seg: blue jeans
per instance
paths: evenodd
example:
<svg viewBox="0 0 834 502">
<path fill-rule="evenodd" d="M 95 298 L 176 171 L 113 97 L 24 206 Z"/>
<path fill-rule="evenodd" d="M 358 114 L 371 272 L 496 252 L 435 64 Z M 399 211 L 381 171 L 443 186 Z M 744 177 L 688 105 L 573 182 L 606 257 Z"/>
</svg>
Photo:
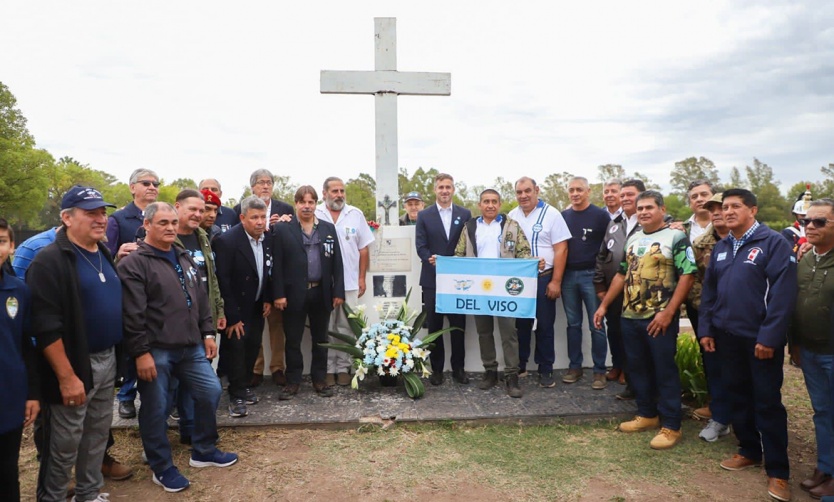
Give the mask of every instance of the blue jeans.
<svg viewBox="0 0 834 502">
<path fill-rule="evenodd" d="M 546 297 L 546 288 L 552 277 L 549 273 L 538 278 L 536 313 L 537 324 L 536 333 L 536 345 L 534 359 L 540 374 L 552 374 L 555 358 L 554 335 L 554 326 L 556 314 L 556 308 L 555 301 Z M 534 319 L 517 319 L 516 326 L 518 332 L 519 350 L 519 371 L 525 370 L 530 354 L 531 337 Z"/>
<path fill-rule="evenodd" d="M 194 402 L 193 398 L 187 389 L 181 386 L 176 378 L 171 378 L 170 382 L 171 387 L 167 409 L 171 411 L 175 405 L 179 416 L 178 424 L 180 436 L 192 436 L 194 428 Z"/>
<path fill-rule="evenodd" d="M 646 330 L 652 319 L 633 319 L 621 318 L 621 324 L 629 383 L 635 393 L 639 417 L 654 418 L 660 414 L 662 426 L 672 430 L 680 430 L 682 417 L 681 406 L 681 386 L 679 373 L 675 360 L 679 327 L 679 319 L 676 315 L 664 333 L 653 337 Z"/>
<path fill-rule="evenodd" d="M 604 374 L 606 370 L 606 358 L 608 349 L 606 336 L 604 330 L 595 328 L 593 321 L 593 316 L 600 303 L 593 284 L 594 268 L 585 270 L 566 270 L 562 282 L 562 299 L 567 321 L 567 345 L 570 369 L 581 369 L 583 364 L 582 343 L 582 304 L 584 303 L 591 333 L 593 368 L 595 374 Z"/>
<path fill-rule="evenodd" d="M 767 476 L 789 480 L 789 470 L 787 422 L 787 413 L 781 401 L 784 353 L 783 347 L 776 347 L 772 359 L 756 359 L 755 354 L 756 339 L 738 336 L 722 330 L 716 330 L 715 345 L 722 362 L 722 377 L 731 405 L 733 430 L 739 444 L 738 453 L 752 460 L 761 460 L 763 456 Z"/>
<path fill-rule="evenodd" d="M 834 401 L 832 401 L 832 382 L 832 370 L 834 366 L 834 355 L 818 354 L 800 347 L 801 366 L 804 376 L 806 385 L 814 412 L 813 419 L 814 423 L 817 449 L 817 469 L 825 473 L 830 474 L 834 472 Z"/>
<path fill-rule="evenodd" d="M 138 385 L 142 403 L 139 413 L 139 421 L 140 433 L 149 464 L 154 473 L 159 474 L 173 465 L 170 444 L 167 437 L 167 419 L 170 408 L 170 382 L 173 377 L 179 380 L 180 390 L 191 394 L 196 414 L 200 416 L 202 420 L 195 421 L 192 442 L 193 451 L 200 455 L 211 455 L 216 449 L 217 434 L 216 413 L 222 390 L 218 379 L 206 357 L 204 346 L 201 342 L 199 345 L 172 349 L 150 348 L 156 366 L 157 378 L 150 383 L 140 379 Z"/>
<path fill-rule="evenodd" d="M 117 398 L 119 402 L 132 402 L 135 400 L 137 392 L 137 377 L 135 359 L 131 357 L 132 358 L 127 358 L 125 369 L 123 382 L 117 394 Z"/>
</svg>

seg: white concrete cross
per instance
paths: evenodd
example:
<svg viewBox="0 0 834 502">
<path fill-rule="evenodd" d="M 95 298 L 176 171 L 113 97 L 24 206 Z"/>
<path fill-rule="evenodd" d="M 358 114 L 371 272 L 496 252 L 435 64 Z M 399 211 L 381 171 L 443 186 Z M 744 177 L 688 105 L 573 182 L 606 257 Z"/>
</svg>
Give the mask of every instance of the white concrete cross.
<svg viewBox="0 0 834 502">
<path fill-rule="evenodd" d="M 377 221 L 381 224 L 397 225 L 399 203 L 398 179 L 397 95 L 451 95 L 451 73 L 401 72 L 396 71 L 396 18 L 375 18 L 375 71 L 339 71 L 321 70 L 320 92 L 327 94 L 375 94 L 376 166 L 376 181 Z"/>
</svg>

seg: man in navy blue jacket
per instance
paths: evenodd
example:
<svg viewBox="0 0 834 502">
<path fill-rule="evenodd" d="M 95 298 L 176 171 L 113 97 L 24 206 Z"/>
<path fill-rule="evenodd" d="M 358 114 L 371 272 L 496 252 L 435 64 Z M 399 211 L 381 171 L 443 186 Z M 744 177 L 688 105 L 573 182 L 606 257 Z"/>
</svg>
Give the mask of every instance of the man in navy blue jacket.
<svg viewBox="0 0 834 502">
<path fill-rule="evenodd" d="M 796 260 L 789 245 L 782 235 L 756 222 L 757 204 L 756 196 L 746 189 L 731 189 L 724 192 L 722 202 L 724 219 L 730 231 L 728 237 L 718 242 L 713 250 L 703 284 L 698 335 L 705 352 L 718 351 L 729 398 L 732 403 L 732 426 L 739 443 L 738 454 L 720 463 L 722 468 L 733 471 L 760 465 L 763 457 L 768 478 L 768 492 L 774 499 L 786 501 L 790 499 L 787 423 L 787 413 L 781 401 L 784 351 L 789 321 L 794 308 L 797 291 Z"/>
<path fill-rule="evenodd" d="M 453 204 L 452 199 L 455 190 L 453 178 L 450 174 L 441 173 L 436 176 L 435 181 L 436 203 L 421 211 L 418 215 L 415 240 L 417 253 L 422 263 L 420 282 L 423 299 L 423 308 L 427 315 L 427 326 L 430 334 L 443 328 L 443 315 L 448 316 L 450 327 L 459 328 L 450 332 L 451 344 L 451 362 L 454 380 L 461 384 L 468 384 L 469 380 L 464 370 L 465 352 L 465 314 L 439 314 L 435 312 L 436 292 L 436 279 L 435 260 L 436 256 L 454 256 L 455 247 L 460 238 L 464 225 L 471 217 L 471 212 L 466 208 Z M 442 385 L 445 360 L 444 340 L 440 337 L 430 355 L 432 374 L 429 381 L 434 385 Z"/>
</svg>

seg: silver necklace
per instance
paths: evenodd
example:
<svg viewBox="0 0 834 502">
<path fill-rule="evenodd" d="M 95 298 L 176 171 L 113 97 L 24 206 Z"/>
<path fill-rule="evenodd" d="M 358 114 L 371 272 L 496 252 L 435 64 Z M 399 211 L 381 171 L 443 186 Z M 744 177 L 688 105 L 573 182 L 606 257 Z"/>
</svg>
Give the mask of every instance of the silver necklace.
<svg viewBox="0 0 834 502">
<path fill-rule="evenodd" d="M 94 265 L 86 256 L 81 250 L 80 248 L 73 243 L 71 243 L 79 252 L 78 254 L 87 261 L 92 268 L 98 272 L 98 275 L 101 282 L 104 283 L 106 282 L 106 278 L 103 272 L 103 263 L 100 249 L 97 252 L 99 259 L 99 266 L 97 269 Z"/>
</svg>

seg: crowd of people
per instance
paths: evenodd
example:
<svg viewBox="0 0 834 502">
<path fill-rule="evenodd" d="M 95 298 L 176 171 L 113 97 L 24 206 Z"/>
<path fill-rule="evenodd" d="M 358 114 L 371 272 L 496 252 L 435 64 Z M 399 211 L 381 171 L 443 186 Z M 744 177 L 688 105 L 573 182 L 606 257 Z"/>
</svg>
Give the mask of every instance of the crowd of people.
<svg viewBox="0 0 834 502">
<path fill-rule="evenodd" d="M 126 479 L 134 472 L 108 454 L 114 440 L 110 430 L 116 381 L 119 417 L 138 419 L 144 453 L 155 483 L 171 493 L 190 485 L 174 463 L 167 433 L 169 415 L 179 417 L 179 441 L 191 446 L 190 466 L 223 468 L 238 462 L 238 455 L 218 449 L 216 415 L 225 387 L 230 417 L 245 417 L 260 400 L 256 389 L 264 381 L 263 331 L 269 333 L 269 372 L 282 400 L 291 400 L 300 392 L 304 362 L 300 341 L 307 325 L 313 338 L 310 372 L 313 391 L 322 398 L 332 397 L 334 385 L 350 385 L 352 362 L 344 353 L 325 349 L 329 331 L 350 330 L 342 303 L 356 304 L 365 293 L 373 234 L 362 211 L 347 203 L 342 179 L 327 177 L 320 192 L 308 184 L 295 191 L 293 205 L 273 198 L 274 176 L 264 169 L 250 175 L 252 194 L 233 208 L 223 206 L 218 180 L 208 179 L 178 194 L 174 205 L 158 201 L 160 179 L 154 171 L 139 169 L 129 179 L 133 202 L 107 216 L 108 204 L 94 187 L 74 186 L 62 197 L 61 224 L 16 246 L 12 228 L 0 218 L 0 295 L 6 310 L 0 318 L 4 348 L 0 353 L 10 383 L 1 389 L 6 404 L 0 412 L 0 484 L 19 499 L 18 460 L 23 428 L 33 422 L 40 464 L 36 498 L 45 501 L 103 501 L 103 478 Z M 556 299 L 561 298 L 565 314 L 568 367 L 560 379 L 566 386 L 584 381 L 583 319 L 587 319 L 591 340 L 591 390 L 600 390 L 614 382 L 624 385 L 617 399 L 635 399 L 637 415 L 618 427 L 624 433 L 655 431 L 649 445 L 663 451 L 681 441 L 681 384 L 675 360 L 680 313 L 684 310 L 700 342 L 711 401 L 693 413 L 707 422 L 698 437 L 709 443 L 734 432 L 739 452 L 719 465 L 731 472 L 764 464 L 769 495 L 779 500 L 790 500 L 786 413 L 781 397 L 786 342 L 793 362 L 802 367 L 814 411 L 818 459 L 815 471 L 799 485 L 816 497 L 834 496 L 834 347 L 831 342 L 833 286 L 824 281 L 834 264 L 834 200 L 803 196 L 793 208 L 797 223 L 780 234 L 758 222 L 756 194 L 736 187 L 718 193 L 708 180 L 693 180 L 687 193 L 693 215 L 685 222 L 671 221 L 661 193 L 646 189 L 641 180 L 607 180 L 603 187 L 603 208 L 592 204 L 588 179 L 574 176 L 568 183 L 570 206 L 561 211 L 542 200 L 536 180 L 522 176 L 514 184 L 517 206 L 507 214 L 500 213 L 501 193 L 488 188 L 479 195 L 479 217 L 453 202 L 454 178 L 440 173 L 434 183 L 434 203 L 425 208 L 424 193 L 406 193 L 399 225 L 414 225 L 423 305 L 430 333 L 449 323 L 451 378 L 461 386 L 471 383 L 465 369 L 465 315 L 436 313 L 436 256 L 539 260 L 535 320 L 473 315 L 484 372 L 478 386 L 485 391 L 501 384 L 511 399 L 524 396 L 519 380 L 535 373 L 539 387 L 554 388 Z M 447 345 L 442 337 L 431 352 L 431 385 L 443 385 Z M 505 361 L 500 375 L 494 334 L 496 325 Z M 534 331 L 533 365 L 528 372 Z"/>
</svg>

